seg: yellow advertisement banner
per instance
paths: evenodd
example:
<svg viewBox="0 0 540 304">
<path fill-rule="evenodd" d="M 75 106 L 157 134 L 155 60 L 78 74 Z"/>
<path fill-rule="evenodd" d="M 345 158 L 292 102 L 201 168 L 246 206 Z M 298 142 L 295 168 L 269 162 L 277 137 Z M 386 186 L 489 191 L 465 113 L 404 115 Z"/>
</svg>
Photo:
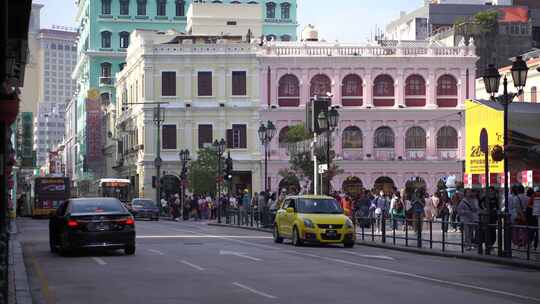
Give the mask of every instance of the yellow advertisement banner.
<svg viewBox="0 0 540 304">
<path fill-rule="evenodd" d="M 491 152 L 496 145 L 503 146 L 503 140 L 504 112 L 471 100 L 465 100 L 465 119 L 466 141 L 466 155 L 465 174 L 485 174 L 485 156 L 480 147 L 480 134 L 483 127 L 488 131 L 489 159 L 489 167 L 490 173 L 504 173 L 504 161 L 496 162 L 491 158 Z"/>
</svg>

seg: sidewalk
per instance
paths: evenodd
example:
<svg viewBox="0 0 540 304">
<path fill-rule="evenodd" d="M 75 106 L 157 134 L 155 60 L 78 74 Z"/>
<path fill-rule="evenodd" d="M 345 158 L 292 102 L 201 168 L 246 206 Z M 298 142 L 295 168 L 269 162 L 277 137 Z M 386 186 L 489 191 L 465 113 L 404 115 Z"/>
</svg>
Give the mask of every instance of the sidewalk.
<svg viewBox="0 0 540 304">
<path fill-rule="evenodd" d="M 9 259 L 9 293 L 8 304 L 32 304 L 32 298 L 29 285 L 26 268 L 24 262 L 22 248 L 20 243 L 17 238 L 18 230 L 16 220 L 11 220 L 10 232 Z"/>
<path fill-rule="evenodd" d="M 461 240 L 461 232 L 449 232 L 447 235 L 452 239 L 451 244 L 446 245 L 445 251 L 442 251 L 441 243 L 433 243 L 430 249 L 429 240 L 423 239 L 423 248 L 416 247 L 416 239 L 412 239 L 417 235 L 412 231 L 408 231 L 409 235 L 408 246 L 405 245 L 406 241 L 397 237 L 404 237 L 405 232 L 401 231 L 396 231 L 396 243 L 394 244 L 392 236 L 392 230 L 386 232 L 386 243 L 382 243 L 382 235 L 373 233 L 373 240 L 370 229 L 368 236 L 366 230 L 363 241 L 361 231 L 357 228 L 357 245 L 381 248 L 392 250 L 404 251 L 413 253 L 470 260 L 517 267 L 540 270 L 540 252 L 535 252 L 535 259 L 527 260 L 516 258 L 509 258 L 499 257 L 495 255 L 479 255 L 476 250 L 461 252 L 461 245 L 457 245 L 457 239 Z M 272 229 L 253 226 L 238 225 L 213 222 L 209 222 L 208 225 L 212 226 L 227 227 L 253 230 L 272 233 Z M 421 234 L 424 236 L 429 235 L 429 232 Z M 436 241 L 434 233 L 432 242 Z"/>
</svg>

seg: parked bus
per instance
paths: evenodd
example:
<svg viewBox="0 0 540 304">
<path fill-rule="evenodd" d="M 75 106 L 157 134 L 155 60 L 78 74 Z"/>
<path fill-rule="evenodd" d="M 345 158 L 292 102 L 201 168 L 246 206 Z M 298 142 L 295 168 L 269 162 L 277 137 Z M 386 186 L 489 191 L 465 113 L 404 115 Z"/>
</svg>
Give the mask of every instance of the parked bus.
<svg viewBox="0 0 540 304">
<path fill-rule="evenodd" d="M 98 184 L 99 188 L 99 192 L 101 196 L 106 197 L 113 197 L 118 199 L 125 204 L 129 204 L 129 192 L 130 180 L 128 179 L 104 178 L 99 180 Z"/>
<path fill-rule="evenodd" d="M 48 217 L 55 213 L 57 208 L 61 203 L 70 198 L 70 179 L 67 177 L 36 177 L 34 181 L 34 200 L 32 208 L 32 217 Z"/>
</svg>

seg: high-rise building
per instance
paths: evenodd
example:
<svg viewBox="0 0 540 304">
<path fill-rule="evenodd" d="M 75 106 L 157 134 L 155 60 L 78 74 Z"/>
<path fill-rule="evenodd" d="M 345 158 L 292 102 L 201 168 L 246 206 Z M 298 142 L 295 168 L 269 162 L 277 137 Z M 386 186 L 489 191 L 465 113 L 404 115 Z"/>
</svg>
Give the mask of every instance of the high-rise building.
<svg viewBox="0 0 540 304">
<path fill-rule="evenodd" d="M 115 146 L 114 141 L 108 140 L 108 131 L 101 127 L 104 107 L 109 111 L 113 111 L 116 98 L 115 85 L 115 75 L 123 69 L 126 59 L 126 51 L 129 45 L 130 33 L 137 29 L 167 31 L 172 29 L 178 32 L 187 32 L 188 19 L 186 15 L 192 2 L 188 0 L 121 0 L 117 1 L 107 0 L 77 0 L 76 4 L 78 8 L 75 22 L 79 25 L 78 58 L 72 77 L 77 80 L 77 94 L 75 107 L 77 123 L 75 167 L 75 186 L 91 191 L 90 185 L 94 179 L 106 175 L 106 163 L 103 151 L 108 155 Z M 297 12 L 296 0 L 285 1 L 281 0 L 267 1 L 237 1 L 225 0 L 220 5 L 232 5 L 243 4 L 256 5 L 260 8 L 258 17 L 262 16 L 262 34 L 270 40 L 296 40 Z"/>
<path fill-rule="evenodd" d="M 76 63 L 76 32 L 72 31 L 67 31 L 57 26 L 53 26 L 53 29 L 41 29 L 38 36 L 40 59 L 40 65 L 42 66 L 39 86 L 35 88 L 41 92 L 36 114 L 34 120 L 34 149 L 36 152 L 36 165 L 39 167 L 44 165 L 50 150 L 61 142 L 64 135 L 64 127 L 65 109 L 67 101 L 72 97 L 75 90 L 75 81 L 71 79 L 71 74 Z"/>
</svg>

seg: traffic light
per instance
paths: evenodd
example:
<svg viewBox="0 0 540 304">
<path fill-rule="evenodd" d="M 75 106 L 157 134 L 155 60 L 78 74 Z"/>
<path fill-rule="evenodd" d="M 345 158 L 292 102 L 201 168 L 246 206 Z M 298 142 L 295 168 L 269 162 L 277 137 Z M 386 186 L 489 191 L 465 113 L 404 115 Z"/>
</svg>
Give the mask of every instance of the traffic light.
<svg viewBox="0 0 540 304">
<path fill-rule="evenodd" d="M 230 155 L 230 151 L 228 154 L 228 156 L 225 162 L 225 167 L 224 180 L 232 180 L 233 174 L 233 161 Z"/>
<path fill-rule="evenodd" d="M 330 97 L 326 96 L 321 96 L 317 95 L 310 100 L 306 106 L 306 129 L 312 132 L 319 134 L 321 130 L 320 129 L 317 118 L 321 112 L 327 112 L 330 105 Z"/>
</svg>

